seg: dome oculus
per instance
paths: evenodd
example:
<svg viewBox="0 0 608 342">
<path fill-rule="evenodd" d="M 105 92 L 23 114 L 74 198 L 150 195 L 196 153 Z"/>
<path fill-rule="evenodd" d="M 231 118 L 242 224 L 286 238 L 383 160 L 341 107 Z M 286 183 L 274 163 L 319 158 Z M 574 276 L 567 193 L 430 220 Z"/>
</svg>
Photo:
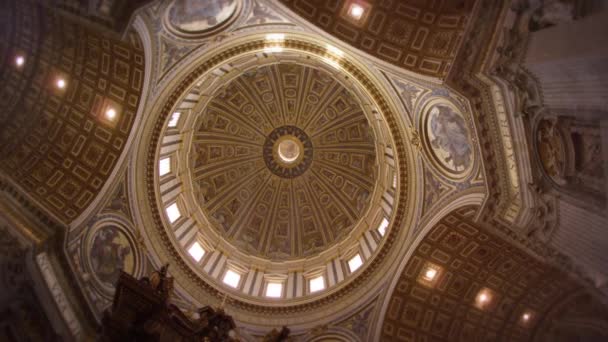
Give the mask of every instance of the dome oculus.
<svg viewBox="0 0 608 342">
<path fill-rule="evenodd" d="M 301 152 L 301 149 L 297 143 L 290 139 L 285 139 L 279 143 L 277 151 L 278 155 L 282 162 L 288 163 L 292 163 L 296 161 Z"/>
<path fill-rule="evenodd" d="M 263 158 L 269 170 L 276 175 L 282 178 L 293 178 L 302 175 L 309 167 L 313 159 L 313 145 L 307 134 L 302 130 L 294 126 L 282 126 L 272 131 L 266 139 L 263 151 Z"/>
</svg>

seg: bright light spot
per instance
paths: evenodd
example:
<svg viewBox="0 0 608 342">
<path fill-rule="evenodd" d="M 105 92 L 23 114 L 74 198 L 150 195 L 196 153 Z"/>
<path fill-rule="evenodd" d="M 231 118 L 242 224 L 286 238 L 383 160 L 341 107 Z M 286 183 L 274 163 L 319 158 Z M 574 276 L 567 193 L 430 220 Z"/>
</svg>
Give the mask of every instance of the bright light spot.
<svg viewBox="0 0 608 342">
<path fill-rule="evenodd" d="M 363 262 L 360 255 L 358 254 L 356 255 L 348 261 L 348 265 L 351 273 L 356 271 L 359 267 L 360 268 L 363 263 Z"/>
<path fill-rule="evenodd" d="M 489 289 L 485 288 L 482 288 L 477 294 L 474 305 L 479 309 L 484 309 L 489 305 L 492 300 L 492 293 Z"/>
<path fill-rule="evenodd" d="M 279 45 L 271 46 L 267 46 L 264 48 L 264 52 L 267 53 L 278 53 L 283 51 L 283 47 L 279 46 L 285 39 L 285 34 L 279 33 L 274 33 L 272 34 L 267 34 L 266 37 L 266 41 L 272 43 L 278 44 Z"/>
<path fill-rule="evenodd" d="M 266 292 L 266 296 L 269 297 L 276 298 L 280 298 L 282 294 L 282 283 L 268 283 L 267 285 Z"/>
<path fill-rule="evenodd" d="M 278 144 L 278 150 L 277 148 L 278 155 L 281 160 L 286 163 L 291 163 L 297 160 L 300 154 L 300 148 L 297 143 L 288 139 L 283 141 Z"/>
<path fill-rule="evenodd" d="M 340 57 L 343 57 L 344 55 L 343 51 L 331 45 L 327 44 L 326 47 L 329 52 L 336 55 Z"/>
<path fill-rule="evenodd" d="M 349 11 L 350 16 L 356 20 L 359 20 L 362 16 L 364 12 L 364 8 L 356 4 L 352 4 Z"/>
<path fill-rule="evenodd" d="M 16 65 L 20 67 L 20 66 L 24 65 L 25 61 L 25 58 L 22 56 L 17 56 L 15 60 Z"/>
<path fill-rule="evenodd" d="M 65 88 L 66 84 L 66 81 L 63 79 L 58 79 L 56 83 L 56 86 L 60 89 L 61 89 Z"/>
<path fill-rule="evenodd" d="M 436 276 L 437 274 L 437 270 L 429 267 L 425 272 L 423 278 L 428 281 L 432 281 Z"/>
<path fill-rule="evenodd" d="M 487 303 L 490 299 L 489 293 L 488 295 L 485 291 L 483 291 L 479 293 L 477 297 L 477 300 L 479 304 L 483 304 Z"/>
<path fill-rule="evenodd" d="M 340 63 L 337 61 L 326 57 L 322 57 L 322 59 L 324 62 L 337 69 L 341 69 Z"/>
<path fill-rule="evenodd" d="M 284 41 L 285 39 L 285 34 L 278 33 L 275 33 L 271 34 L 267 34 L 265 38 L 268 41 L 273 41 L 277 42 Z"/>
<path fill-rule="evenodd" d="M 188 252 L 197 263 L 201 260 L 205 253 L 204 249 L 201 246 L 198 242 L 194 242 L 190 248 L 189 247 Z"/>
<path fill-rule="evenodd" d="M 283 51 L 283 48 L 279 46 L 273 46 L 269 47 L 265 47 L 264 50 L 265 53 L 278 53 Z"/>
<path fill-rule="evenodd" d="M 531 317 L 531 314 L 526 312 L 526 314 L 525 312 L 522 316 L 522 320 L 525 322 L 529 321 Z"/>
<path fill-rule="evenodd" d="M 389 223 L 387 219 L 385 218 L 384 217 L 378 228 L 378 231 L 381 236 L 384 236 Z"/>
<path fill-rule="evenodd" d="M 240 275 L 231 270 L 228 270 L 225 274 L 223 280 L 225 284 L 234 288 L 237 288 L 241 277 Z"/>
<path fill-rule="evenodd" d="M 310 292 L 316 292 L 324 289 L 325 287 L 324 278 L 323 276 L 319 276 L 319 277 L 311 279 L 309 283 L 310 288 Z"/>
<path fill-rule="evenodd" d="M 166 208 L 166 212 L 170 223 L 174 223 L 177 219 L 181 217 L 181 214 L 177 205 L 177 203 L 174 203 L 170 205 L 170 206 Z"/>
<path fill-rule="evenodd" d="M 396 188 L 397 187 L 398 179 L 396 173 L 393 177 L 393 185 L 392 183 L 393 188 Z"/>
<path fill-rule="evenodd" d="M 179 112 L 174 112 L 171 117 L 170 121 L 168 123 L 168 127 L 176 127 L 178 123 L 181 113 Z"/>
<path fill-rule="evenodd" d="M 159 175 L 162 176 L 166 175 L 167 174 L 171 171 L 171 164 L 170 162 L 171 158 L 169 157 L 162 159 L 159 162 Z"/>
<path fill-rule="evenodd" d="M 113 120 L 116 116 L 116 110 L 112 108 L 109 108 L 106 112 L 106 117 L 111 120 Z"/>
</svg>

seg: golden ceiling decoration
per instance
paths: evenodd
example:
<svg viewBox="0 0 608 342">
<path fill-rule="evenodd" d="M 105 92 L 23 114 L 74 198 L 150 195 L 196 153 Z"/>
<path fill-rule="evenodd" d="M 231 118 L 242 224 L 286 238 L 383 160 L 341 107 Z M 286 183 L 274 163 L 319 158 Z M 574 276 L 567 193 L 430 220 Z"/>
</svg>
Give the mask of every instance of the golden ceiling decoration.
<svg viewBox="0 0 608 342">
<path fill-rule="evenodd" d="M 494 235 L 474 222 L 472 215 L 476 208 L 465 207 L 447 215 L 428 232 L 418 246 L 405 267 L 391 296 L 382 327 L 380 341 L 403 340 L 459 340 L 463 341 L 490 340 L 529 341 L 551 308 L 564 297 L 583 288 L 561 271 L 531 256 L 524 250 L 510 242 Z"/>
<path fill-rule="evenodd" d="M 233 80 L 215 95 L 199 115 L 191 156 L 191 175 L 200 206 L 213 221 L 220 234 L 247 253 L 276 260 L 305 257 L 324 250 L 344 237 L 366 212 L 376 180 L 376 155 L 373 133 L 360 104 L 350 91 L 325 71 L 296 64 L 273 64 L 250 71 Z"/>
<path fill-rule="evenodd" d="M 17 52 L 24 56 L 25 63 L 20 68 L 9 65 L 0 74 L 0 141 L 0 170 L 22 188 L 47 210 L 64 223 L 72 221 L 86 209 L 98 194 L 114 169 L 126 144 L 142 94 L 144 79 L 144 54 L 139 37 L 133 32 L 128 32 L 129 42 L 107 37 L 58 11 L 44 8 L 29 2 L 16 2 L 10 26 L 15 28 L 9 44 L 18 47 Z M 109 119 L 106 114 L 111 107 L 116 115 Z M 63 88 L 56 86 L 58 80 L 63 80 Z"/>
<path fill-rule="evenodd" d="M 409 201 L 408 189 L 414 185 L 410 173 L 412 160 L 394 109 L 379 90 L 377 81 L 366 68 L 344 56 L 338 60 L 329 56 L 328 47 L 311 38 L 289 37 L 282 41 L 283 53 L 273 50 L 266 54 L 268 40 L 256 35 L 245 42 L 236 40 L 222 43 L 223 48 L 196 59 L 176 77 L 175 86 L 163 94 L 157 103 L 156 118 L 144 139 L 150 143 L 140 146 L 134 172 L 144 171 L 148 177 L 142 185 L 149 196 L 139 198 L 145 203 L 153 198 L 153 204 L 140 206 L 143 225 L 156 248 L 154 253 L 175 265 L 171 274 L 195 297 L 221 300 L 227 292 L 231 298 L 230 306 L 239 310 L 277 315 L 320 309 L 355 290 L 364 293 L 363 284 L 375 284 L 381 277 L 377 270 L 386 268 L 391 261 L 386 255 L 392 253 L 397 235 L 408 231 L 413 201 Z M 348 213 L 349 206 L 339 202 L 344 194 L 329 194 L 328 206 L 306 198 L 320 215 L 326 215 L 332 204 L 341 206 L 343 216 L 351 215 L 354 228 L 344 229 L 346 236 L 334 235 L 334 241 L 322 241 L 325 245 L 309 254 L 270 254 L 269 239 L 261 239 L 261 244 L 246 250 L 238 245 L 238 241 L 225 235 L 240 232 L 222 224 L 224 218 L 213 218 L 214 202 L 228 210 L 230 200 L 237 198 L 234 193 L 225 192 L 226 199 L 213 194 L 198 181 L 211 170 L 203 170 L 209 163 L 197 163 L 196 158 L 227 156 L 233 159 L 237 152 L 236 147 L 242 143 L 248 144 L 244 159 L 250 158 L 254 176 L 260 178 L 265 174 L 272 188 L 269 200 L 279 205 L 280 201 L 272 198 L 280 189 L 277 184 L 295 187 L 303 177 L 312 177 L 309 187 L 317 185 L 321 191 L 339 191 L 336 187 L 327 189 L 316 170 L 320 166 L 351 162 L 350 155 L 359 151 L 341 148 L 342 157 L 333 151 L 325 152 L 317 149 L 340 139 L 350 140 L 354 132 L 337 133 L 339 127 L 356 127 L 359 122 L 357 150 L 370 145 L 367 162 L 352 164 L 362 171 L 356 173 L 347 166 L 344 172 L 363 178 L 366 163 L 378 172 L 367 173 L 372 206 L 364 202 L 358 205 L 364 213 Z M 218 109 L 214 114 L 212 102 L 228 107 L 234 93 L 227 97 L 229 87 L 251 88 L 249 101 L 259 106 L 264 100 L 252 79 L 265 68 L 275 68 L 274 74 L 287 73 L 294 67 L 302 75 L 318 70 L 328 75 L 328 82 L 335 88 L 334 99 L 342 96 L 345 105 L 353 111 L 359 107 L 363 109 L 359 114 L 344 115 L 345 122 L 317 111 L 298 109 L 293 118 L 269 119 L 258 112 L 258 117 L 238 99 L 240 121 L 220 123 L 224 133 L 210 131 L 216 124 Z M 314 150 L 312 162 L 306 171 L 291 180 L 271 172 L 263 157 L 263 147 L 272 131 L 285 126 L 296 126 L 307 134 Z M 286 166 L 293 160 L 296 165 L 307 144 L 297 132 L 277 136 L 272 149 L 272 159 Z M 285 293 L 270 306 L 257 285 L 268 277 L 276 280 L 280 277 L 286 281 Z M 230 187 L 234 181 L 257 180 L 241 168 L 244 164 L 231 165 L 234 160 L 228 160 L 229 168 L 217 163 L 216 168 L 224 167 L 223 176 L 223 186 Z M 366 263 L 356 272 L 350 272 L 343 264 L 342 271 L 328 268 L 327 264 L 341 265 L 362 247 Z M 209 148 L 202 154 L 196 141 L 206 135 L 226 138 L 215 140 L 223 143 L 213 154 Z M 302 100 L 314 78 L 301 76 L 301 91 L 293 108 L 301 108 L 312 99 Z M 315 292 L 308 289 L 308 279 L 319 274 L 326 274 L 326 290 Z M 195 238 L 207 253 L 197 262 L 188 254 Z M 241 274 L 241 282 L 228 286 L 223 280 L 228 270 Z M 160 175 L 158 158 L 170 158 L 172 167 L 169 174 Z M 288 161 L 276 159 L 283 139 L 292 141 L 298 148 L 287 146 L 284 154 Z M 336 131 L 335 137 L 316 126 L 329 117 L 328 124 Z M 233 216 L 240 220 L 249 219 L 258 213 L 252 207 L 241 211 L 245 216 Z M 175 111 L 181 111 L 182 117 L 175 127 L 172 122 Z M 337 228 L 329 224 L 318 227 L 334 234 Z M 313 217 L 314 222 L 336 222 L 324 217 Z M 286 238 L 267 230 L 267 238 Z M 268 79 L 276 83 L 289 81 L 275 76 Z M 350 199 L 350 209 L 363 201 Z M 363 134 L 368 124 L 373 130 L 373 139 L 371 133 Z M 239 230 L 251 228 L 237 222 Z M 382 233 L 376 230 L 386 221 Z M 340 84 L 349 91 L 339 92 Z M 382 203 L 383 195 L 392 202 Z M 271 207 L 274 216 L 279 208 Z M 330 102 L 320 109 L 332 107 Z M 271 84 L 271 89 L 283 89 Z"/>
<path fill-rule="evenodd" d="M 475 0 L 413 1 L 376 1 L 342 0 L 333 1 L 307 0 L 279 0 L 286 6 L 300 16 L 339 39 L 379 59 L 420 74 L 442 78 L 447 75 L 459 49 Z M 363 12 L 358 18 L 352 14 L 354 7 L 360 7 Z"/>
</svg>

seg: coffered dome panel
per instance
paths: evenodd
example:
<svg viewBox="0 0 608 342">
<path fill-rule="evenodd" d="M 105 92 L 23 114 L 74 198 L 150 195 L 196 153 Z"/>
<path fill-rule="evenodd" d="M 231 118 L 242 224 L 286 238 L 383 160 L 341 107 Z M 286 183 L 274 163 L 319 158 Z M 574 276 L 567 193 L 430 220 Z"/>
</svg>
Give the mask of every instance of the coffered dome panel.
<svg viewBox="0 0 608 342">
<path fill-rule="evenodd" d="M 206 107 L 198 115 L 190 158 L 192 183 L 197 194 L 198 204 L 220 234 L 247 253 L 271 259 L 299 258 L 316 254 L 343 238 L 359 220 L 368 207 L 377 176 L 374 137 L 361 105 L 354 95 L 341 83 L 324 70 L 293 63 L 268 65 L 251 70 L 229 82 L 214 94 Z"/>
</svg>

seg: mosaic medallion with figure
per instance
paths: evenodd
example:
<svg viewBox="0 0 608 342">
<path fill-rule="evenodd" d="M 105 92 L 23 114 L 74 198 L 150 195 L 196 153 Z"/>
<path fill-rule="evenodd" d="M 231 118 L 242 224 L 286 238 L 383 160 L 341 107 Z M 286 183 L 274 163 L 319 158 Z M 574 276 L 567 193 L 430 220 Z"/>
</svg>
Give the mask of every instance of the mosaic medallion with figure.
<svg viewBox="0 0 608 342">
<path fill-rule="evenodd" d="M 358 98 L 330 73 L 320 68 L 292 63 L 279 63 L 254 68 L 231 80 L 212 95 L 208 103 L 199 113 L 189 158 L 189 167 L 194 193 L 203 212 L 218 232 L 243 252 L 273 260 L 293 259 L 315 255 L 345 238 L 366 212 L 377 180 L 376 146 L 373 132 Z"/>
<path fill-rule="evenodd" d="M 121 271 L 133 274 L 135 267 L 135 263 L 134 248 L 124 232 L 116 226 L 109 225 L 96 230 L 91 239 L 91 246 L 89 256 L 91 266 L 94 274 L 104 285 L 113 287 L 118 279 Z"/>
<path fill-rule="evenodd" d="M 188 35 L 210 33 L 226 27 L 236 15 L 239 7 L 239 1 L 235 0 L 221 0 L 211 1 L 189 0 L 175 0 L 169 5 L 166 18 L 169 30 L 175 33 Z"/>
<path fill-rule="evenodd" d="M 430 107 L 427 114 L 426 125 L 426 134 L 429 146 L 432 154 L 441 166 L 453 174 L 461 174 L 470 169 L 473 161 L 473 151 L 471 141 L 471 135 L 464 117 L 453 106 L 441 102 Z"/>
</svg>

